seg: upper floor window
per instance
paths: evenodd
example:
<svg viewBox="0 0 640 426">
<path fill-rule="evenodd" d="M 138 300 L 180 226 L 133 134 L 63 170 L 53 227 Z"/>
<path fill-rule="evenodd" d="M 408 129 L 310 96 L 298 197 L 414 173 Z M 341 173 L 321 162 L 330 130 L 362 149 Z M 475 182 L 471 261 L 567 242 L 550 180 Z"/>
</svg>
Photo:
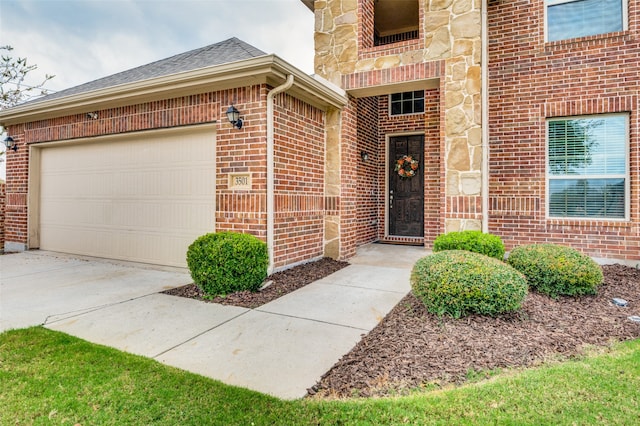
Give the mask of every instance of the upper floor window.
<svg viewBox="0 0 640 426">
<path fill-rule="evenodd" d="M 406 40 L 418 39 L 419 35 L 419 17 L 418 0 L 375 0 L 374 5 L 374 46 L 384 45 Z"/>
<path fill-rule="evenodd" d="M 622 31 L 627 30 L 627 0 L 546 0 L 545 4 L 546 12 L 546 35 L 547 41 L 554 41 Z"/>
<path fill-rule="evenodd" d="M 389 107 L 390 115 L 399 115 L 419 113 L 424 113 L 425 109 L 424 96 L 424 91 L 414 91 L 410 92 L 406 92 L 391 94 L 390 97 Z"/>
<path fill-rule="evenodd" d="M 567 218 L 592 218 L 623 219 L 627 217 L 629 197 L 628 153 L 628 114 L 617 114 L 613 115 L 575 117 L 547 120 L 548 138 L 548 170 L 547 174 L 548 202 L 548 217 Z"/>
</svg>

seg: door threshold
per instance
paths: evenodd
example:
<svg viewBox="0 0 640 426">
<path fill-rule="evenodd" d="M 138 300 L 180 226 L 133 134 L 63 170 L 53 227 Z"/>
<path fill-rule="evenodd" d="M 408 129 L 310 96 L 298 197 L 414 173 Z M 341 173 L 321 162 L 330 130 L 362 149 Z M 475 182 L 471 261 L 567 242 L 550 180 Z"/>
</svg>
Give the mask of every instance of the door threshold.
<svg viewBox="0 0 640 426">
<path fill-rule="evenodd" d="M 379 240 L 375 242 L 376 244 L 399 245 L 413 246 L 417 246 L 424 247 L 424 240 L 421 238 L 417 238 L 412 241 L 406 237 L 401 237 L 403 240 L 385 239 Z"/>
</svg>

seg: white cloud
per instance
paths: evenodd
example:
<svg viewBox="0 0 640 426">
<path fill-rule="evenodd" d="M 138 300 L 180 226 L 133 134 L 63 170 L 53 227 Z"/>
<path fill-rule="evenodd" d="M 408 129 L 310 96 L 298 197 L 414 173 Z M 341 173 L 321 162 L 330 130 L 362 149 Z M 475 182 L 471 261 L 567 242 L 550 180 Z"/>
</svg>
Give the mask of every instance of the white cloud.
<svg viewBox="0 0 640 426">
<path fill-rule="evenodd" d="M 14 46 L 13 56 L 26 57 L 30 64 L 37 64 L 38 69 L 31 74 L 28 83 L 39 83 L 47 73 L 57 76 L 46 85 L 50 90 L 61 90 L 176 54 L 218 42 L 234 36 L 270 54 L 275 54 L 307 73 L 313 73 L 313 13 L 297 0 L 0 0 L 0 45 Z M 0 179 L 5 176 L 0 164 Z"/>
<path fill-rule="evenodd" d="M 32 75 L 39 80 L 47 73 L 57 75 L 49 84 L 52 89 L 59 90 L 179 53 L 221 41 L 234 36 L 268 53 L 274 53 L 308 73 L 313 72 L 313 14 L 298 0 L 186 0 L 122 0 L 112 1 L 60 0 L 56 1 L 38 0 L 3 0 L 0 4 L 0 41 L 12 45 L 16 56 L 27 57 L 30 63 L 38 65 L 39 70 Z"/>
</svg>

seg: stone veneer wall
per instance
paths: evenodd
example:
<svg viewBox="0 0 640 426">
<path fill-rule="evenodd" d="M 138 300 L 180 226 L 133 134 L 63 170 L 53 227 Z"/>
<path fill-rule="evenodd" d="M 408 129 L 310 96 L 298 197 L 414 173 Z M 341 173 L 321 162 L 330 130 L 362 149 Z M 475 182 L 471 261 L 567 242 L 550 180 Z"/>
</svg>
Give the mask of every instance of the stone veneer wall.
<svg viewBox="0 0 640 426">
<path fill-rule="evenodd" d="M 441 184 L 441 220 L 446 231 L 481 228 L 481 89 L 481 23 L 480 0 L 419 0 L 419 38 L 383 46 L 372 46 L 374 0 L 315 0 L 315 72 L 347 91 L 414 81 L 428 81 L 439 80 L 441 111 L 442 163 Z M 343 130 L 340 144 L 356 144 L 356 140 Z M 354 105 L 349 105 L 342 113 L 349 115 Z M 348 217 L 351 213 L 343 209 L 341 213 Z M 352 195 L 342 192 L 342 196 L 350 199 Z M 342 153 L 350 149 L 343 146 Z"/>
<path fill-rule="evenodd" d="M 325 180 L 324 184 L 325 198 L 324 248 L 324 255 L 336 259 L 340 258 L 340 233 L 341 229 L 340 212 L 341 175 L 340 165 L 341 161 L 340 142 L 341 112 L 335 109 L 331 109 L 326 113 L 325 136 Z"/>
</svg>

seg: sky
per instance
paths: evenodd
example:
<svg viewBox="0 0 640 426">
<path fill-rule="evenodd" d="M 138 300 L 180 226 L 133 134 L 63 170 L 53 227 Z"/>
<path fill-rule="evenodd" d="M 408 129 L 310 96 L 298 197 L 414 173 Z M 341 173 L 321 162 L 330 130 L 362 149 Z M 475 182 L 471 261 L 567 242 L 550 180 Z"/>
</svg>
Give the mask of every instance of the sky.
<svg viewBox="0 0 640 426">
<path fill-rule="evenodd" d="M 270 54 L 275 54 L 308 74 L 313 72 L 313 46 L 314 14 L 299 0 L 0 0 L 0 46 L 10 45 L 15 49 L 9 53 L 14 57 L 27 58 L 28 64 L 37 65 L 37 70 L 30 73 L 28 83 L 35 84 L 41 82 L 46 74 L 55 75 L 44 87 L 52 91 L 61 90 L 190 50 L 236 37 Z M 0 179 L 4 179 L 5 171 L 3 162 L 0 166 Z"/>
</svg>

